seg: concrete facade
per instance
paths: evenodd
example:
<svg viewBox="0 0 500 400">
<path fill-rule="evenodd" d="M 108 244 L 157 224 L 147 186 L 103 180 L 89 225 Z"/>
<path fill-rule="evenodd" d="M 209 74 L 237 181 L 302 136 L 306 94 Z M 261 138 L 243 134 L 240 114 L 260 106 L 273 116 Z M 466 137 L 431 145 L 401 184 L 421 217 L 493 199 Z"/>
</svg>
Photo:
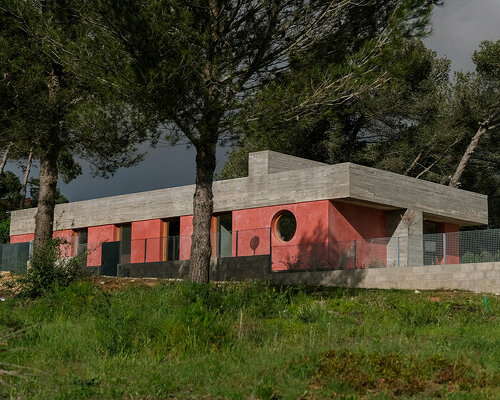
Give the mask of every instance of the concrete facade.
<svg viewBox="0 0 500 400">
<path fill-rule="evenodd" d="M 320 166 L 286 171 L 273 172 L 266 174 L 251 175 L 247 177 L 214 182 L 214 212 L 218 213 L 245 209 L 322 200 L 342 200 L 359 203 L 376 208 L 381 206 L 385 209 L 415 209 L 436 220 L 456 223 L 460 225 L 479 225 L 488 223 L 487 196 L 350 163 Z M 74 229 L 111 224 L 119 224 L 145 220 L 192 215 L 192 200 L 194 192 L 194 185 L 185 186 L 56 205 L 54 226 L 56 230 Z M 30 234 L 34 232 L 34 217 L 37 209 L 12 211 L 11 236 Z M 260 153 L 251 153 L 250 158 L 254 157 L 268 159 L 268 165 L 273 165 L 274 152 L 266 152 L 262 157 Z"/>
<path fill-rule="evenodd" d="M 229 221 L 230 226 L 225 226 L 224 256 L 243 257 L 270 255 L 272 271 L 320 268 L 365 268 L 382 265 L 423 265 L 423 234 L 425 224 L 432 221 L 438 232 L 457 232 L 460 226 L 486 224 L 488 219 L 487 196 L 349 163 L 329 165 L 269 151 L 249 154 L 249 177 L 214 182 L 214 214 L 212 226 L 213 257 L 221 257 L 221 225 Z M 88 265 L 94 268 L 102 264 L 102 242 L 120 241 L 120 253 L 124 248 L 128 249 L 126 264 L 154 263 L 173 259 L 181 261 L 190 259 L 192 227 L 192 200 L 195 185 L 186 186 L 57 205 L 55 212 L 55 235 L 73 243 L 81 230 L 87 231 Z M 12 212 L 11 242 L 25 242 L 33 239 L 35 208 Z M 293 213 L 296 225 L 293 237 L 286 242 L 280 238 L 276 227 L 279 215 L 286 211 Z M 176 227 L 177 244 L 172 245 L 169 227 L 173 223 Z M 122 231 L 127 232 L 128 242 L 123 246 Z M 63 256 L 71 256 L 71 250 L 66 249 Z M 452 248 L 457 247 L 457 243 L 448 244 Z M 448 262 L 458 259 L 452 255 Z"/>
</svg>

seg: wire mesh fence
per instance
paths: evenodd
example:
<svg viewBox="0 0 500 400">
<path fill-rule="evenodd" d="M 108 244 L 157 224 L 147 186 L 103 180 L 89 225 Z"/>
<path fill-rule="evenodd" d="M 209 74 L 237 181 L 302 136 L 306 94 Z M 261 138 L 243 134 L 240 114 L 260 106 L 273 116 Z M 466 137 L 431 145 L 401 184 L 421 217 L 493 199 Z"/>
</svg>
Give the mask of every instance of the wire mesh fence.
<svg viewBox="0 0 500 400">
<path fill-rule="evenodd" d="M 299 243 L 291 244 L 277 239 L 270 228 L 216 232 L 212 232 L 210 238 L 213 258 L 244 257 L 270 255 L 270 270 L 275 271 L 284 271 L 345 270 L 375 268 L 456 264 L 500 261 L 500 229 L 481 230 L 431 234 L 405 237 L 367 238 L 345 241 L 328 241 L 317 243 L 300 243 L 299 239 L 295 238 Z M 118 242 L 115 247 L 119 253 L 117 257 L 120 264 L 184 260 L 190 259 L 191 243 L 191 234 L 163 237 L 136 239 Z M 0 244 L 0 270 L 24 270 L 32 248 L 31 243 Z M 101 243 L 83 243 L 74 236 L 61 241 L 61 257 L 71 257 L 80 253 L 88 252 L 89 265 L 101 265 Z"/>
<path fill-rule="evenodd" d="M 469 231 L 429 234 L 417 236 L 359 239 L 350 241 L 291 245 L 285 245 L 272 249 L 273 270 L 279 271 L 330 270 L 341 269 L 345 270 L 354 269 L 397 267 L 458 264 L 500 261 L 500 229 Z"/>
</svg>

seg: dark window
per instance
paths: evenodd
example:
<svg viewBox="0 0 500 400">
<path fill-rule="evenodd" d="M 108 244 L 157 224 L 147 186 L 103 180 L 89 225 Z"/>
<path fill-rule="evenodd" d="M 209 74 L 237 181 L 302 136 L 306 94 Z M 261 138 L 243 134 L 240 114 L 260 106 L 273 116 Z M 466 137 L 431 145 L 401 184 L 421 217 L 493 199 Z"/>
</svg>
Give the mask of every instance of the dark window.
<svg viewBox="0 0 500 400">
<path fill-rule="evenodd" d="M 119 234 L 121 245 L 120 255 L 121 255 L 120 259 L 120 263 L 123 264 L 130 263 L 131 255 L 131 238 L 132 228 L 131 224 L 125 224 L 119 226 Z"/>
<path fill-rule="evenodd" d="M 88 229 L 82 229 L 76 231 L 76 238 L 77 236 L 76 245 L 76 253 L 79 254 L 83 253 L 87 251 L 88 237 Z"/>
<path fill-rule="evenodd" d="M 283 211 L 278 214 L 275 218 L 274 229 L 275 235 L 281 240 L 287 242 L 291 240 L 295 234 L 297 226 L 296 218 L 292 212 L 288 211 Z"/>
<path fill-rule="evenodd" d="M 180 218 L 176 218 L 174 219 L 167 219 L 163 220 L 164 226 L 164 234 L 162 246 L 162 261 L 172 261 L 179 260 L 180 248 Z"/>
<path fill-rule="evenodd" d="M 218 222 L 217 249 L 218 257 L 232 257 L 232 213 L 217 215 Z"/>
</svg>

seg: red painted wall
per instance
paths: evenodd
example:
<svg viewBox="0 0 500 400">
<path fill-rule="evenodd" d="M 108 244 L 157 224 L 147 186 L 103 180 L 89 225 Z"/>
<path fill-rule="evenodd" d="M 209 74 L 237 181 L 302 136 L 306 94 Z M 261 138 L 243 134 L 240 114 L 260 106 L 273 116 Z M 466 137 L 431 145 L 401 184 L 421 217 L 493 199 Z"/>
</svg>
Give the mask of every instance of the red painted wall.
<svg viewBox="0 0 500 400">
<path fill-rule="evenodd" d="M 187 260 L 190 258 L 191 242 L 191 236 L 193 232 L 193 228 L 192 224 L 193 216 L 189 215 L 190 216 L 180 216 L 180 239 L 179 260 Z"/>
<path fill-rule="evenodd" d="M 87 266 L 101 266 L 101 257 L 102 251 L 101 242 L 110 242 L 115 241 L 117 228 L 115 225 L 102 225 L 104 226 L 88 227 L 88 249 Z"/>
<path fill-rule="evenodd" d="M 72 257 L 76 254 L 75 243 L 75 238 L 73 230 L 69 229 L 70 230 L 53 231 L 53 238 L 59 238 L 63 241 L 60 246 L 61 256 L 64 257 Z"/>
<path fill-rule="evenodd" d="M 163 223 L 161 219 L 155 219 L 153 220 L 149 220 L 134 222 L 132 224 L 131 262 L 133 263 L 152 262 L 161 261 L 164 244 Z"/>
<path fill-rule="evenodd" d="M 23 234 L 19 235 L 16 235 L 10 236 L 10 243 L 21 243 L 28 242 L 34 240 L 34 234 Z"/>
<path fill-rule="evenodd" d="M 294 214 L 297 222 L 296 235 L 288 242 L 282 242 L 273 231 L 271 235 L 272 255 L 272 270 L 301 269 L 311 269 L 314 263 L 318 269 L 338 266 L 344 268 L 367 267 L 375 260 L 386 261 L 386 247 L 385 242 L 368 244 L 366 239 L 373 238 L 384 238 L 386 234 L 386 218 L 385 211 L 351 204 L 326 200 L 320 201 L 233 211 L 233 243 L 235 243 L 235 231 L 238 231 L 238 256 L 244 256 L 255 254 L 250 246 L 252 238 L 258 238 L 259 245 L 256 250 L 256 254 L 269 254 L 270 233 L 273 219 L 279 211 L 288 210 Z M 354 261 L 354 240 L 356 240 L 356 265 Z M 233 256 L 235 252 L 236 245 L 234 245 Z"/>
<path fill-rule="evenodd" d="M 328 239 L 328 214 L 329 200 L 309 202 L 233 211 L 233 256 L 236 252 L 235 231 L 238 231 L 238 241 L 237 246 L 238 256 L 269 254 L 270 250 L 270 242 L 272 247 L 272 270 L 285 270 L 292 267 L 296 269 L 306 269 L 311 268 L 313 260 L 313 243 L 326 243 Z M 273 220 L 278 213 L 284 210 L 288 210 L 294 214 L 297 224 L 296 232 L 293 238 L 287 242 L 283 242 L 275 233 L 271 233 Z M 259 244 L 254 251 L 251 246 L 252 239 Z M 325 244 L 317 246 L 325 248 Z"/>
<path fill-rule="evenodd" d="M 438 233 L 446 233 L 446 264 L 458 264 L 460 261 L 460 243 L 458 231 L 459 231 L 459 225 L 456 224 L 443 222 L 438 225 Z M 440 263 L 444 264 L 444 256 Z"/>
<path fill-rule="evenodd" d="M 386 217 L 385 211 L 373 208 L 352 204 L 335 201 L 331 201 L 329 211 L 329 238 L 330 242 L 335 242 L 330 247 L 329 261 L 333 267 L 338 266 L 344 268 L 364 268 L 381 262 L 385 264 L 387 259 L 387 250 L 385 241 L 375 242 L 369 242 L 365 239 L 378 238 L 384 238 L 387 236 Z"/>
</svg>

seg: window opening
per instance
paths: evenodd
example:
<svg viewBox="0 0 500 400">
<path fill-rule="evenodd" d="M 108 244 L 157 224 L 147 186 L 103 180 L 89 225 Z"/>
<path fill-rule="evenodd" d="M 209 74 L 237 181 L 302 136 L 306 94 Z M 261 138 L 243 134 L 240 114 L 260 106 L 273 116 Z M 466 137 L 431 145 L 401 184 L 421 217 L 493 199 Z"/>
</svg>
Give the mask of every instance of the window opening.
<svg viewBox="0 0 500 400">
<path fill-rule="evenodd" d="M 296 232 L 297 224 L 296 219 L 293 213 L 287 210 L 286 210 L 277 214 L 274 221 L 273 228 L 274 233 L 281 241 L 286 242 L 290 241 L 294 236 Z"/>
<path fill-rule="evenodd" d="M 162 258 L 163 261 L 172 261 L 179 260 L 180 248 L 180 217 L 175 219 L 163 220 L 164 226 L 163 231 Z"/>
<path fill-rule="evenodd" d="M 76 236 L 76 240 L 75 245 L 76 243 L 76 249 L 75 253 L 77 254 L 81 254 L 87 251 L 88 243 L 88 229 L 86 228 L 75 231 Z"/>
<path fill-rule="evenodd" d="M 131 259 L 131 244 L 132 230 L 132 226 L 129 222 L 129 224 L 125 224 L 118 226 L 119 231 L 120 251 L 120 263 L 125 264 L 130 263 Z"/>
<path fill-rule="evenodd" d="M 218 257 L 232 257 L 232 216 L 231 212 L 226 214 L 222 214 L 217 216 L 217 251 Z"/>
</svg>

